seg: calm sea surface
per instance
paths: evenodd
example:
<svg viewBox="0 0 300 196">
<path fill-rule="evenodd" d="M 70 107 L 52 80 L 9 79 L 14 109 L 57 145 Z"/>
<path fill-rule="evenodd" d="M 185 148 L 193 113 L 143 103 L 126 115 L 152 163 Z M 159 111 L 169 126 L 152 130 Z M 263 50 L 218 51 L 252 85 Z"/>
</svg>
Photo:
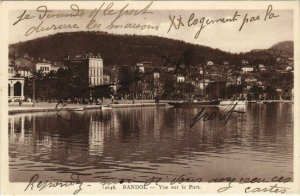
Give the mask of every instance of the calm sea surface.
<svg viewBox="0 0 300 196">
<path fill-rule="evenodd" d="M 127 108 L 99 111 L 95 110 L 76 112 L 60 112 L 60 117 L 55 113 L 42 113 L 9 115 L 9 171 L 10 181 L 17 182 L 27 182 L 34 174 L 38 173 L 42 179 L 57 180 L 70 180 L 71 172 L 79 172 L 81 180 L 94 182 L 101 181 L 115 181 L 119 179 L 131 179 L 135 181 L 142 181 L 151 177 L 160 177 L 165 181 L 184 175 L 190 177 L 201 177 L 206 181 L 216 177 L 233 177 L 237 178 L 246 177 L 259 177 L 268 180 L 275 176 L 280 176 L 293 178 L 293 104 L 251 104 L 244 108 L 245 114 L 233 114 L 227 124 L 216 120 L 203 122 L 199 121 L 194 127 L 190 128 L 191 118 L 199 112 L 202 108 L 175 108 L 161 107 Z M 207 108 L 207 112 L 217 111 L 222 113 L 223 107 L 217 108 Z"/>
</svg>

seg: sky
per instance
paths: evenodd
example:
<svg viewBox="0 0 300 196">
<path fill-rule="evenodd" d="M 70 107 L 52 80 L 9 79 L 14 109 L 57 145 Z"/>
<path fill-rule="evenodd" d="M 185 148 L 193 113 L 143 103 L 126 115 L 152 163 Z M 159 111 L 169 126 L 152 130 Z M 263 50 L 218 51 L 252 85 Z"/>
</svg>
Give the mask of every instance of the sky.
<svg viewBox="0 0 300 196">
<path fill-rule="evenodd" d="M 236 53 L 249 51 L 253 49 L 263 49 L 268 48 L 277 43 L 282 41 L 293 40 L 293 10 L 276 10 L 276 7 L 272 7 L 272 12 L 276 17 L 269 19 L 270 13 L 265 22 L 264 18 L 267 12 L 267 5 L 265 9 L 255 10 L 218 10 L 200 9 L 188 10 L 184 9 L 170 10 L 157 10 L 149 8 L 149 14 L 141 14 L 134 16 L 131 15 L 127 16 L 123 15 L 112 24 L 119 25 L 125 25 L 129 23 L 133 24 L 150 25 L 158 28 L 150 29 L 143 29 L 125 28 L 111 29 L 105 28 L 116 18 L 117 14 L 113 15 L 105 15 L 102 8 L 95 18 L 97 23 L 102 25 L 98 28 L 91 29 L 94 31 L 104 31 L 109 33 L 120 34 L 152 35 L 185 41 L 190 43 L 207 46 L 225 51 Z M 39 19 L 38 16 L 44 14 L 44 8 L 40 8 L 40 11 L 35 10 L 27 10 L 25 14 L 29 14 L 32 19 L 21 21 L 14 25 L 12 24 L 18 21 L 18 17 L 25 11 L 21 9 L 9 12 L 9 43 L 15 43 L 49 35 L 60 32 L 81 31 L 89 31 L 86 27 L 89 22 L 92 18 L 93 10 L 84 10 L 82 16 Z M 79 28 L 56 30 L 51 29 L 47 31 L 33 32 L 27 36 L 24 35 L 28 30 L 38 26 L 41 22 L 41 27 L 50 27 L 53 25 L 68 24 L 72 25 L 76 24 Z M 79 7 L 73 7 L 73 10 L 52 10 L 51 14 L 73 14 L 78 12 Z M 177 29 L 171 25 L 174 16 L 177 25 L 179 20 L 176 20 L 181 17 L 181 26 Z M 222 23 L 219 19 L 232 19 L 237 11 L 236 21 Z M 204 21 L 203 25 L 207 25 L 201 31 L 197 38 L 195 37 L 202 25 L 201 20 Z M 244 24 L 241 31 L 239 31 L 246 15 L 247 14 L 248 23 Z M 218 22 L 207 24 L 206 20 L 213 21 L 219 20 Z M 256 21 L 250 22 L 250 17 L 256 18 Z M 193 13 L 193 19 L 188 22 Z M 195 25 L 188 26 L 193 22 Z M 107 2 L 104 6 L 108 6 Z"/>
</svg>

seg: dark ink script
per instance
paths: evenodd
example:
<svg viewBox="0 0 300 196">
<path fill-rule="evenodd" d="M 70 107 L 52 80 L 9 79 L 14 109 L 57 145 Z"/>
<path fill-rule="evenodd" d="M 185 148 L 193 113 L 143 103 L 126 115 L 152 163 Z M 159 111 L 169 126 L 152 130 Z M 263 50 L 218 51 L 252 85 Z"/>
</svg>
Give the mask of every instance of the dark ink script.
<svg viewBox="0 0 300 196">
<path fill-rule="evenodd" d="M 199 27 L 195 35 L 194 36 L 195 39 L 197 39 L 203 30 L 208 27 L 217 24 L 223 25 L 230 23 L 240 23 L 239 27 L 239 31 L 242 31 L 243 27 L 248 23 L 252 23 L 260 21 L 262 21 L 266 22 L 275 18 L 279 17 L 279 15 L 274 13 L 272 4 L 271 6 L 270 4 L 263 15 L 250 15 L 246 12 L 243 16 L 239 11 L 235 11 L 231 16 L 212 19 L 209 18 L 205 16 L 199 17 L 194 13 L 190 14 L 190 16 L 186 18 L 179 14 L 180 15 L 169 15 L 168 20 L 169 18 L 169 27 L 167 31 L 168 34 L 171 30 L 178 30 L 183 28 L 186 27 L 190 28 L 191 27 L 195 27 L 195 26 Z"/>
<path fill-rule="evenodd" d="M 79 177 L 80 177 L 78 173 L 72 173 L 71 175 L 71 179 L 72 180 L 63 182 L 46 180 L 40 180 L 39 177 L 40 177 L 39 174 L 36 174 L 31 177 L 30 181 L 27 186 L 23 191 L 32 190 L 38 189 L 36 190 L 41 191 L 48 188 L 63 187 L 69 187 L 73 186 L 77 188 L 76 189 L 73 193 L 73 195 L 79 194 L 78 193 L 82 190 L 82 186 L 83 182 L 81 181 Z"/>
<path fill-rule="evenodd" d="M 237 101 L 232 107 L 228 109 L 228 111 L 223 113 L 219 112 L 209 112 L 211 113 L 206 112 L 206 108 L 202 108 L 198 114 L 192 118 L 192 122 L 190 124 L 190 128 L 192 128 L 197 122 L 201 120 L 206 121 L 211 121 L 216 119 L 220 121 L 224 121 L 224 124 L 226 124 L 230 118 L 233 113 L 245 113 L 242 111 L 236 111 L 235 108 L 237 105 Z"/>
</svg>

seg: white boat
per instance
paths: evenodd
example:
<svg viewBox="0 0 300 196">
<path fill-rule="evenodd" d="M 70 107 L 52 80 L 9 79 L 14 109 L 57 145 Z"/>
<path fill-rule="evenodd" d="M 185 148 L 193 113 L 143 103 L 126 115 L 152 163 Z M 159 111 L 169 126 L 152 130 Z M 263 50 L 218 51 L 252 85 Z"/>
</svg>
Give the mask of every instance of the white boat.
<svg viewBox="0 0 300 196">
<path fill-rule="evenodd" d="M 220 102 L 220 106 L 222 106 L 235 105 L 236 104 L 238 106 L 242 106 L 247 104 L 247 101 L 241 100 L 224 100 Z"/>
<path fill-rule="evenodd" d="M 113 108 L 109 105 L 102 105 L 101 108 L 103 110 L 108 110 Z"/>
<path fill-rule="evenodd" d="M 82 107 L 78 108 L 70 108 L 69 111 L 83 111 L 85 109 Z"/>
</svg>

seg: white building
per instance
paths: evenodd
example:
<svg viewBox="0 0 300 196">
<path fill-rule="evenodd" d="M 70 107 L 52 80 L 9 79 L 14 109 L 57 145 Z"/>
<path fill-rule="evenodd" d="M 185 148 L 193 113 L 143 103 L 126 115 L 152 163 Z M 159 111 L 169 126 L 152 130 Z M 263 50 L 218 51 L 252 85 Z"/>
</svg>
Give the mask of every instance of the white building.
<svg viewBox="0 0 300 196">
<path fill-rule="evenodd" d="M 185 82 L 185 77 L 183 76 L 177 76 L 177 82 L 180 83 Z"/>
<path fill-rule="evenodd" d="M 90 53 L 83 55 L 76 55 L 75 57 L 71 57 L 67 55 L 67 58 L 64 59 L 64 65 L 69 69 L 73 70 L 76 74 L 86 78 L 89 82 L 89 86 L 101 85 L 104 84 L 103 77 L 103 60 L 99 54 L 96 56 Z"/>
<path fill-rule="evenodd" d="M 36 63 L 36 71 L 42 71 L 44 73 L 48 73 L 50 72 L 52 67 L 51 63 L 47 62 L 40 62 Z"/>
<path fill-rule="evenodd" d="M 260 71 L 266 71 L 266 67 L 262 64 L 259 64 L 258 67 Z"/>
<path fill-rule="evenodd" d="M 100 85 L 104 84 L 103 73 L 103 59 L 102 59 L 99 54 L 98 56 L 89 57 L 89 78 L 90 84 L 91 86 Z"/>
<path fill-rule="evenodd" d="M 243 73 L 253 72 L 254 70 L 254 68 L 252 67 L 243 67 L 242 70 Z"/>
<path fill-rule="evenodd" d="M 286 71 L 289 71 L 293 69 L 291 66 L 287 66 L 286 69 Z"/>
<path fill-rule="evenodd" d="M 208 61 L 207 64 L 209 66 L 211 66 L 215 64 L 211 61 Z"/>
<path fill-rule="evenodd" d="M 156 72 L 153 73 L 154 79 L 159 79 L 160 77 L 160 73 Z"/>
<path fill-rule="evenodd" d="M 10 64 L 8 67 L 8 98 L 10 101 L 17 100 L 23 100 L 24 98 L 24 78 L 15 76 L 16 74 L 14 67 L 15 66 Z"/>
</svg>

